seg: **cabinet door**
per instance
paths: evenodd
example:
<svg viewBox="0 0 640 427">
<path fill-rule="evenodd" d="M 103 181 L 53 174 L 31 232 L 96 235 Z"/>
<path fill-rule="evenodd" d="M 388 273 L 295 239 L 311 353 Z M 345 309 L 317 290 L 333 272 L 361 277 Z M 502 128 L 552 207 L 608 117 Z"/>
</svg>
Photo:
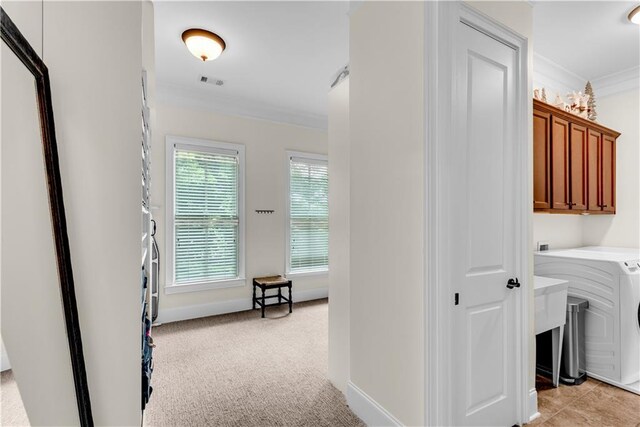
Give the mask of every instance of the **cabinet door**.
<svg viewBox="0 0 640 427">
<path fill-rule="evenodd" d="M 591 211 L 601 211 L 601 156 L 602 134 L 593 130 L 589 130 L 588 133 L 587 156 L 587 209 Z"/>
<path fill-rule="evenodd" d="M 603 135 L 602 140 L 602 176 L 601 180 L 602 184 L 601 195 L 601 207 L 604 212 L 615 213 L 615 139 L 607 135 Z"/>
<path fill-rule="evenodd" d="M 586 169 L 587 131 L 585 127 L 572 123 L 570 126 L 570 162 L 569 166 L 570 174 L 570 206 L 572 210 L 586 210 L 587 205 L 586 182 L 587 178 Z"/>
<path fill-rule="evenodd" d="M 568 122 L 556 117 L 552 117 L 551 142 L 551 185 L 552 209 L 565 210 L 569 209 L 569 187 L 568 183 L 569 161 L 569 126 Z"/>
<path fill-rule="evenodd" d="M 533 148 L 534 156 L 533 160 L 534 178 L 534 184 L 533 203 L 534 209 L 548 209 L 551 207 L 550 198 L 550 124 L 551 118 L 550 114 L 534 110 L 533 123 Z"/>
</svg>

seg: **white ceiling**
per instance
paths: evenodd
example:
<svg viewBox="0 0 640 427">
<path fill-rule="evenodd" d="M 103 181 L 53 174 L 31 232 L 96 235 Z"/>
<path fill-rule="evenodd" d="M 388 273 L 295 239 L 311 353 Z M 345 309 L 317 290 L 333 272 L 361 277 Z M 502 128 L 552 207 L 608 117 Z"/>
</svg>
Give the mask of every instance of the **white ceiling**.
<svg viewBox="0 0 640 427">
<path fill-rule="evenodd" d="M 348 1 L 295 2 L 287 1 L 156 1 L 155 10 L 156 72 L 159 99 L 232 114 L 243 115 L 320 128 L 326 127 L 327 95 L 331 81 L 339 69 L 348 63 Z M 640 66 L 640 27 L 629 23 L 626 17 L 637 1 L 534 1 L 534 52 L 558 66 L 556 70 L 564 69 L 572 73 L 575 81 L 595 80 Z M 202 63 L 189 53 L 180 37 L 184 29 L 200 27 L 217 33 L 225 39 L 228 48 L 217 60 Z M 200 74 L 223 80 L 224 86 L 204 84 L 199 81 Z"/>
<path fill-rule="evenodd" d="M 632 24 L 627 20 L 627 15 L 639 2 L 634 1 L 537 1 L 534 3 L 534 52 L 546 58 L 586 80 L 594 80 L 640 66 L 640 26 Z"/>
<path fill-rule="evenodd" d="M 202 1 L 198 2 L 176 1 L 155 1 L 155 13 L 156 74 L 159 100 L 171 99 L 188 104 L 196 104 L 210 109 L 315 127 L 326 127 L 327 97 L 332 78 L 348 61 L 348 1 L 299 2 L 235 1 Z M 203 28 L 215 32 L 225 40 L 227 48 L 218 59 L 202 63 L 190 54 L 181 40 L 181 33 L 188 28 Z M 225 81 L 223 86 L 204 84 L 199 81 L 200 74 Z"/>
</svg>

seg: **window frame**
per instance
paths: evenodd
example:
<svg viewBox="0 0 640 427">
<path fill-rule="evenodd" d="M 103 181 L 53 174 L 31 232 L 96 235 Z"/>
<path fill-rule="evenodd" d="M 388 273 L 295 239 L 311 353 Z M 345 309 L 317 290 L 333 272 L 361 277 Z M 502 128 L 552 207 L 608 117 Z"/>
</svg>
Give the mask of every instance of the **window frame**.
<svg viewBox="0 0 640 427">
<path fill-rule="evenodd" d="M 168 135 L 166 139 L 166 204 L 165 211 L 166 227 L 165 246 L 166 250 L 165 293 L 169 294 L 244 286 L 246 282 L 245 269 L 245 146 L 241 144 L 230 143 L 203 139 L 174 136 Z M 229 279 L 213 280 L 183 284 L 176 284 L 175 278 L 175 152 L 181 145 L 183 149 L 191 147 L 195 151 L 229 154 L 229 151 L 236 151 L 238 160 L 238 277 Z"/>
<path fill-rule="evenodd" d="M 315 270 L 296 272 L 291 270 L 291 214 L 290 210 L 291 200 L 291 157 L 327 163 L 327 177 L 328 175 L 328 155 L 322 154 L 287 150 L 285 160 L 286 176 L 285 220 L 285 245 L 286 249 L 285 262 L 285 277 L 323 276 L 328 275 L 329 271 L 329 265 L 327 261 L 327 268 Z M 327 195 L 327 204 L 328 202 L 328 193 Z M 330 249 L 327 246 L 327 251 Z"/>
</svg>

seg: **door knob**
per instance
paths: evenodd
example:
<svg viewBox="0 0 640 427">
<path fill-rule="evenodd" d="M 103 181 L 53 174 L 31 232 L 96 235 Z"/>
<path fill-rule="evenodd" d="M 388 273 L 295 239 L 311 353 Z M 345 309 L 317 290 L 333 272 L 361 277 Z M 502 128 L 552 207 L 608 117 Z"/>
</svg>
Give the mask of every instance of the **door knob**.
<svg viewBox="0 0 640 427">
<path fill-rule="evenodd" d="M 508 279 L 507 288 L 511 289 L 520 287 L 520 282 L 519 284 L 518 278 L 513 279 L 513 278 Z"/>
</svg>

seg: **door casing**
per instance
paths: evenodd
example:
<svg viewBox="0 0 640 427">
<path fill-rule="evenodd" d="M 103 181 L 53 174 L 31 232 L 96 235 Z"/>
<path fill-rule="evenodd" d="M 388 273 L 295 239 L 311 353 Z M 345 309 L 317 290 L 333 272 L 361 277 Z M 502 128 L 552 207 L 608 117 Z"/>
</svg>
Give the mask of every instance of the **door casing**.
<svg viewBox="0 0 640 427">
<path fill-rule="evenodd" d="M 447 204 L 446 182 L 455 172 L 442 163 L 445 143 L 450 139 L 455 120 L 452 113 L 452 92 L 455 73 L 455 32 L 460 21 L 515 49 L 517 55 L 516 90 L 517 94 L 516 131 L 520 144 L 516 144 L 519 172 L 516 184 L 520 194 L 517 200 L 515 224 L 518 235 L 516 266 L 522 285 L 516 301 L 516 373 L 516 399 L 519 422 L 523 424 L 530 421 L 530 414 L 536 413 L 535 400 L 530 404 L 529 375 L 530 303 L 533 283 L 530 271 L 529 236 L 532 212 L 531 158 L 532 140 L 531 124 L 532 108 L 529 96 L 530 80 L 528 65 L 528 42 L 526 38 L 462 2 L 425 2 L 425 53 L 424 57 L 425 121 L 425 293 L 425 425 L 452 425 L 452 397 L 456 391 L 451 388 L 451 359 L 452 312 L 454 299 L 450 284 L 441 279 L 449 261 L 442 254 L 448 253 L 448 236 L 441 231 L 447 230 L 447 216 L 443 209 Z"/>
</svg>

